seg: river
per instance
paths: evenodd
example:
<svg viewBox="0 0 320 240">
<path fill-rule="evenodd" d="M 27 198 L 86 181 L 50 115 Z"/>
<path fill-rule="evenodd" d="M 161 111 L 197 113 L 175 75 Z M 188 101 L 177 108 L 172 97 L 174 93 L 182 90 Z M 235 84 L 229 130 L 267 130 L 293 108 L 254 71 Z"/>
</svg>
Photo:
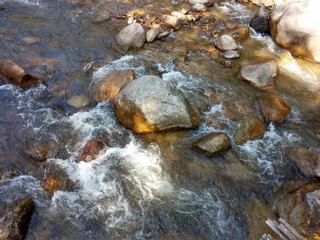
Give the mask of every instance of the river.
<svg viewBox="0 0 320 240">
<path fill-rule="evenodd" d="M 10 59 L 42 79 L 41 83 L 31 89 L 24 89 L 2 82 L 0 89 L 0 168 L 4 171 L 13 172 L 14 177 L 3 177 L 0 186 L 0 208 L 22 196 L 30 195 L 36 204 L 26 239 L 236 239 L 257 239 L 269 229 L 263 225 L 267 218 L 277 216 L 273 208 L 274 195 L 283 183 L 303 178 L 302 174 L 285 158 L 285 150 L 299 146 L 318 151 L 320 139 L 320 76 L 319 65 L 292 57 L 290 53 L 275 45 L 270 37 L 251 31 L 250 38 L 241 43 L 240 58 L 232 61 L 232 67 L 227 67 L 219 60 L 210 60 L 206 54 L 187 51 L 193 45 L 208 44 L 209 38 L 199 35 L 196 29 L 185 27 L 169 36 L 166 40 L 148 44 L 143 49 L 121 54 L 113 48 L 113 37 L 127 24 L 126 20 L 114 18 L 108 22 L 96 23 L 90 21 L 91 8 L 79 1 L 67 2 L 60 0 L 46 1 L 0 0 L 0 36 L 1 59 Z M 192 104 L 198 108 L 203 121 L 199 128 L 191 130 L 178 130 L 140 135 L 134 134 L 122 127 L 115 118 L 111 101 L 90 104 L 77 108 L 67 103 L 72 97 L 81 95 L 85 99 L 91 98 L 88 89 L 91 83 L 108 73 L 123 69 L 134 69 L 137 78 L 149 74 L 156 75 L 178 87 Z M 237 78 L 240 66 L 261 62 L 275 58 L 278 63 L 278 74 L 275 87 L 278 93 L 288 101 L 292 109 L 286 121 L 280 124 L 269 123 L 264 137 L 241 145 L 232 144 L 231 150 L 217 157 L 209 158 L 190 150 L 190 142 L 203 134 L 215 131 L 221 131 L 232 137 L 243 114 L 237 110 L 238 103 L 250 112 L 258 112 L 255 96 L 259 90 Z M 216 4 L 210 11 L 211 15 L 226 21 L 241 22 L 247 24 L 258 8 L 233 2 Z M 25 153 L 27 146 L 39 144 L 49 139 L 58 143 L 59 154 L 45 162 L 36 162 Z M 79 161 L 79 157 L 86 142 L 91 139 L 104 139 L 107 144 L 96 160 L 88 162 Z M 52 195 L 42 188 L 42 177 L 52 174 L 66 180 L 65 188 L 57 191 Z M 112 13 L 124 14 L 135 6 L 149 6 L 145 11 L 152 11 L 154 3 L 142 1 L 122 7 L 120 0 L 116 3 L 108 2 Z M 165 11 L 178 2 L 162 1 L 159 5 L 160 11 Z M 181 61 L 183 53 L 187 53 L 188 62 Z M 38 38 L 33 42 L 27 39 L 31 36 Z"/>
</svg>

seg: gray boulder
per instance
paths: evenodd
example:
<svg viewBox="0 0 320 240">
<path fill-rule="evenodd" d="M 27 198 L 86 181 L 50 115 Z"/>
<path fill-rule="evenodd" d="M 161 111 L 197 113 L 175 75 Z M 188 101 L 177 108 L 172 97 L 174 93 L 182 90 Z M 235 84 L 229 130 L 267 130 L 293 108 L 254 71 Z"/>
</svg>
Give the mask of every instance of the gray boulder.
<svg viewBox="0 0 320 240">
<path fill-rule="evenodd" d="M 138 133 L 145 133 L 157 131 L 174 128 L 194 128 L 199 126 L 201 121 L 199 116 L 182 93 L 182 92 L 169 82 L 167 82 L 155 76 L 149 75 L 129 82 L 123 86 L 114 100 L 113 107 L 115 115 L 119 122 L 126 128 Z"/>
<path fill-rule="evenodd" d="M 217 38 L 216 43 L 216 47 L 220 50 L 224 51 L 233 50 L 237 49 L 237 44 L 232 37 L 226 34 L 223 35 Z"/>
<path fill-rule="evenodd" d="M 145 32 L 143 28 L 140 24 L 136 23 L 134 23 L 129 25 L 119 32 L 115 38 L 116 42 L 122 49 L 126 51 L 130 49 L 131 48 L 140 48 L 144 45 L 145 39 Z"/>
<path fill-rule="evenodd" d="M 195 151 L 203 153 L 209 157 L 211 157 L 219 154 L 231 148 L 231 144 L 229 139 L 227 135 L 223 133 L 212 132 L 197 139 L 192 142 L 191 145 L 192 149 Z"/>
<path fill-rule="evenodd" d="M 307 0 L 303 1 L 295 1 L 288 3 L 284 3 L 275 8 L 270 17 L 270 28 L 271 34 L 275 42 L 295 55 L 302 57 L 315 62 L 320 62 L 320 29 L 319 24 L 320 20 L 319 7 L 319 0 Z"/>
<path fill-rule="evenodd" d="M 277 65 L 276 61 L 269 61 L 269 62 L 258 64 L 247 66 L 242 67 L 240 71 L 239 77 L 243 80 L 248 81 L 255 86 L 259 88 L 261 88 L 269 86 L 273 86 L 273 79 L 277 74 Z"/>
<path fill-rule="evenodd" d="M 264 6 L 261 6 L 255 15 L 250 21 L 250 27 L 252 27 L 255 31 L 263 33 L 269 33 L 269 14 L 267 10 Z"/>
</svg>

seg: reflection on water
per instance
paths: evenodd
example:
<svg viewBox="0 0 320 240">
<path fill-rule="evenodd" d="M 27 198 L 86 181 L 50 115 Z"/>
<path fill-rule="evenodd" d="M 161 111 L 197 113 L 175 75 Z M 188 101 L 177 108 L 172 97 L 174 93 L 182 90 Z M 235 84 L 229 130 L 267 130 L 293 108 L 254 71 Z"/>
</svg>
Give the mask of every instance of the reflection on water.
<svg viewBox="0 0 320 240">
<path fill-rule="evenodd" d="M 9 85 L 0 86 L 1 126 L 0 168 L 4 170 L 14 169 L 19 176 L 12 178 L 3 178 L 0 187 L 1 207 L 26 194 L 31 195 L 37 204 L 27 239 L 247 239 L 253 236 L 261 236 L 266 227 L 255 224 L 263 209 L 267 218 L 274 214 L 268 205 L 273 199 L 273 193 L 284 182 L 301 177 L 284 158 L 286 148 L 300 146 L 316 150 L 320 142 L 318 102 L 319 74 L 316 65 L 297 60 L 271 42 L 271 38 L 251 32 L 251 38 L 242 43 L 241 58 L 233 61 L 233 68 L 226 68 L 220 63 L 208 59 L 206 55 L 188 52 L 188 61 L 182 61 L 180 54 L 190 48 L 190 44 L 197 35 L 196 31 L 184 41 L 183 35 L 195 31 L 187 28 L 173 34 L 165 41 L 149 45 L 134 55 L 123 56 L 112 48 L 112 38 L 127 23 L 114 18 L 110 21 L 97 24 L 87 21 L 87 6 L 79 0 L 75 5 L 61 1 L 0 1 L 1 6 L 6 9 L 0 12 L 0 43 L 2 48 L 2 58 L 12 59 L 33 73 L 42 77 L 44 81 L 28 91 Z M 78 109 L 67 104 L 69 98 L 79 95 L 88 95 L 88 86 L 107 74 L 121 69 L 133 69 L 138 77 L 150 74 L 156 75 L 178 87 L 198 110 L 203 120 L 198 130 L 179 130 L 141 135 L 134 135 L 119 125 L 113 114 L 112 102 L 92 103 L 86 107 Z M 277 58 L 280 73 L 276 80 L 276 90 L 291 103 L 292 110 L 287 121 L 281 124 L 269 124 L 264 137 L 260 140 L 250 141 L 240 146 L 233 144 L 232 149 L 223 155 L 212 158 L 193 152 L 189 149 L 190 142 L 201 135 L 214 131 L 224 132 L 231 138 L 241 119 L 248 114 L 260 114 L 255 101 L 258 90 L 238 79 L 237 75 L 241 66 L 264 61 Z M 31 143 L 36 145 L 49 139 L 59 143 L 57 156 L 46 161 L 46 171 L 42 163 L 37 163 L 26 154 L 25 149 Z M 220 7 L 216 6 L 210 12 L 216 16 L 247 23 L 253 13 L 240 4 L 224 3 Z M 87 162 L 80 161 L 80 156 L 86 142 L 93 139 L 103 139 L 106 145 L 94 161 Z M 43 179 L 53 173 L 71 183 L 53 193 L 52 199 L 43 188 Z M 171 53 L 152 50 L 165 48 L 165 44 L 175 45 Z M 38 37 L 40 41 L 29 43 L 21 40 L 28 36 Z M 197 44 L 211 44 L 207 38 L 201 38 Z M 296 93 L 305 90 L 299 97 Z M 168 6 L 168 1 L 161 3 Z"/>
</svg>

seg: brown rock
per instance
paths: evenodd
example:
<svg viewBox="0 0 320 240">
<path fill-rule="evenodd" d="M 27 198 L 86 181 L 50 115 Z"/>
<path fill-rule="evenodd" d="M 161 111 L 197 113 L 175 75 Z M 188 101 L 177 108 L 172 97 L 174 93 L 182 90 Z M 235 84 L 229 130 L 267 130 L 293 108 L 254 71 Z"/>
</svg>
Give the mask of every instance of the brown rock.
<svg viewBox="0 0 320 240">
<path fill-rule="evenodd" d="M 82 153 L 80 156 L 80 160 L 85 161 L 90 161 L 95 159 L 100 153 L 104 148 L 105 147 L 105 143 L 101 140 L 89 140 L 85 145 L 83 149 Z"/>
<path fill-rule="evenodd" d="M 92 84 L 89 89 L 94 99 L 99 102 L 110 100 L 115 98 L 115 97 L 118 93 L 121 87 L 128 82 L 134 79 L 135 79 L 135 72 L 132 70 L 118 70 L 120 71 L 113 72 L 107 75 L 103 78 Z"/>
<path fill-rule="evenodd" d="M 30 220 L 34 206 L 34 201 L 30 197 L 26 197 L 15 201 L 8 205 L 5 209 L 0 212 L 0 239 L 7 240 L 20 240 L 24 239 L 26 233 L 28 228 L 28 224 Z"/>
<path fill-rule="evenodd" d="M 227 135 L 223 133 L 220 133 L 214 132 L 205 135 L 193 141 L 191 144 L 192 149 L 195 151 L 203 153 L 209 157 L 211 157 L 219 154 L 231 148 L 231 144 L 229 139 Z"/>
<path fill-rule="evenodd" d="M 245 40 L 249 37 L 250 31 L 251 30 L 247 27 L 243 27 L 232 31 L 230 34 L 235 41 L 241 42 Z"/>
<path fill-rule="evenodd" d="M 180 29 L 182 25 L 182 20 L 175 16 L 167 16 L 165 20 L 165 23 L 166 27 L 167 27 L 176 31 L 176 30 Z"/>
<path fill-rule="evenodd" d="M 48 140 L 50 141 L 46 141 L 38 143 L 33 143 L 35 144 L 28 143 L 25 152 L 26 150 L 27 155 L 28 155 L 33 159 L 37 161 L 43 161 L 47 159 L 48 158 L 53 158 L 57 155 L 59 150 L 59 146 L 57 142 L 54 140 Z"/>
<path fill-rule="evenodd" d="M 280 123 L 284 121 L 290 112 L 291 108 L 287 101 L 279 95 L 271 93 L 261 93 L 257 95 L 259 108 L 264 117 L 269 121 L 274 121 L 272 122 Z"/>
<path fill-rule="evenodd" d="M 19 86 L 23 87 L 27 87 L 32 85 L 36 83 L 39 79 L 38 78 L 33 76 L 27 72 L 19 66 L 13 62 L 9 60 L 0 60 L 0 76 L 2 76 L 8 83 Z"/>
<path fill-rule="evenodd" d="M 253 140 L 258 139 L 263 137 L 266 130 L 264 123 L 256 116 L 252 114 L 251 114 L 249 115 L 248 115 L 244 118 L 240 120 L 240 126 L 236 130 L 234 134 L 234 138 L 233 139 L 235 144 L 240 145 L 244 144 L 245 143 L 249 140 Z"/>
<path fill-rule="evenodd" d="M 291 149 L 286 153 L 287 157 L 293 164 L 297 166 L 304 175 L 310 177 L 310 176 L 315 177 L 320 177 L 320 153 L 310 151 L 304 148 L 300 148 L 296 149 Z"/>
</svg>

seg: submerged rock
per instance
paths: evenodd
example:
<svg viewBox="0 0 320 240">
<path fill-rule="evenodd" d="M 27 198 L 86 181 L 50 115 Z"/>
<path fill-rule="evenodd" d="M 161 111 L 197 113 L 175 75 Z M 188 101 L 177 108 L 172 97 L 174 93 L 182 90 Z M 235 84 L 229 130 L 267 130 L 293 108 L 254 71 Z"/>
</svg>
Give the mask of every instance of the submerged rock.
<svg viewBox="0 0 320 240">
<path fill-rule="evenodd" d="M 37 161 L 43 161 L 47 159 L 48 158 L 52 158 L 56 156 L 58 154 L 59 150 L 59 144 L 54 140 L 47 140 L 49 141 L 45 141 L 38 143 L 28 143 L 25 151 L 31 158 Z"/>
<path fill-rule="evenodd" d="M 227 135 L 223 133 L 220 133 L 214 132 L 203 136 L 193 141 L 191 144 L 192 149 L 199 152 L 203 153 L 209 157 L 211 157 L 219 154 L 231 148 L 231 144 L 229 139 Z"/>
<path fill-rule="evenodd" d="M 85 145 L 80 156 L 80 160 L 85 161 L 89 161 L 93 160 L 99 155 L 106 145 L 103 140 L 89 140 Z"/>
<path fill-rule="evenodd" d="M 293 54 L 313 61 L 320 62 L 320 29 L 319 24 L 320 20 L 319 7 L 319 0 L 309 0 L 307 1 L 296 1 L 288 3 L 284 3 L 276 8 L 275 8 L 270 17 L 270 28 L 271 34 L 275 42 L 284 48 L 288 50 Z"/>
<path fill-rule="evenodd" d="M 152 42 L 156 39 L 159 34 L 159 31 L 155 29 L 149 29 L 151 30 L 147 31 L 146 36 L 146 41 L 150 43 L 151 42 Z"/>
<path fill-rule="evenodd" d="M 86 106 L 90 104 L 90 99 L 86 96 L 82 94 L 78 95 L 72 97 L 67 101 L 68 105 L 72 106 L 73 107 L 80 108 Z"/>
<path fill-rule="evenodd" d="M 31 218 L 32 213 L 34 206 L 34 201 L 30 197 L 26 197 L 15 201 L 10 204 L 4 209 L 0 213 L 0 239 L 7 240 L 13 239 L 16 240 L 23 240 L 27 232 L 29 222 Z"/>
<path fill-rule="evenodd" d="M 248 115 L 247 115 L 242 119 L 240 120 L 239 125 L 234 134 L 233 140 L 235 144 L 240 145 L 244 144 L 245 143 L 249 140 L 253 140 L 263 138 L 264 134 L 266 130 L 265 125 L 258 117 L 252 114 Z"/>
<path fill-rule="evenodd" d="M 310 151 L 304 148 L 300 148 L 296 149 L 291 149 L 287 151 L 287 158 L 295 165 L 296 165 L 305 176 L 314 177 L 320 177 L 320 153 Z"/>
<path fill-rule="evenodd" d="M 220 50 L 224 51 L 233 50 L 237 49 L 237 44 L 231 36 L 225 34 L 217 38 L 216 43 L 216 47 Z"/>
<path fill-rule="evenodd" d="M 144 45 L 145 39 L 145 32 L 143 28 L 140 24 L 136 23 L 134 23 L 129 25 L 119 32 L 115 38 L 116 42 L 122 49 L 126 51 L 130 49 L 131 48 L 140 48 Z"/>
<path fill-rule="evenodd" d="M 198 4 L 202 4 L 208 7 L 209 7 L 213 6 L 214 2 L 214 0 L 188 0 L 188 3 L 192 5 Z"/>
<path fill-rule="evenodd" d="M 0 74 L 4 79 L 6 81 L 10 84 L 11 84 L 23 87 L 28 87 L 36 83 L 39 79 L 30 74 L 13 62 L 9 60 L 0 60 Z"/>
<path fill-rule="evenodd" d="M 134 79 L 135 79 L 135 72 L 132 70 L 121 70 L 110 73 L 101 79 L 95 82 L 90 85 L 89 90 L 91 92 L 92 96 L 96 101 L 100 102 L 110 100 L 115 98 L 115 97 L 118 93 L 121 87 L 126 83 Z"/>
<path fill-rule="evenodd" d="M 115 115 L 120 123 L 125 127 L 137 133 L 144 133 L 158 131 L 173 128 L 191 128 L 198 127 L 201 121 L 199 116 L 179 89 L 173 86 L 172 83 L 165 81 L 155 76 L 145 76 L 129 82 L 122 87 L 115 99 L 113 105 Z"/>
<path fill-rule="evenodd" d="M 259 88 L 265 88 L 263 87 L 273 86 L 273 79 L 277 74 L 277 65 L 276 61 L 269 61 L 269 62 L 258 64 L 247 66 L 242 67 L 239 76 L 242 80 L 248 81 L 255 86 Z"/>
<path fill-rule="evenodd" d="M 259 8 L 259 9 L 252 19 L 250 21 L 250 27 L 252 27 L 255 31 L 263 33 L 268 33 L 269 31 L 269 14 L 267 10 L 264 6 L 263 6 Z"/>
<path fill-rule="evenodd" d="M 241 27 L 241 28 L 233 30 L 230 34 L 235 41 L 241 42 L 245 40 L 249 37 L 250 31 L 251 30 L 247 27 Z"/>
<path fill-rule="evenodd" d="M 258 101 L 259 108 L 264 117 L 269 121 L 274 121 L 272 122 L 280 123 L 284 121 L 290 112 L 291 108 L 287 101 L 279 95 L 271 93 L 261 93 L 256 96 L 259 98 Z"/>
<path fill-rule="evenodd" d="M 240 54 L 236 51 L 228 50 L 230 51 L 223 52 L 223 54 L 222 54 L 224 58 L 231 59 L 235 59 L 240 57 Z"/>
</svg>

